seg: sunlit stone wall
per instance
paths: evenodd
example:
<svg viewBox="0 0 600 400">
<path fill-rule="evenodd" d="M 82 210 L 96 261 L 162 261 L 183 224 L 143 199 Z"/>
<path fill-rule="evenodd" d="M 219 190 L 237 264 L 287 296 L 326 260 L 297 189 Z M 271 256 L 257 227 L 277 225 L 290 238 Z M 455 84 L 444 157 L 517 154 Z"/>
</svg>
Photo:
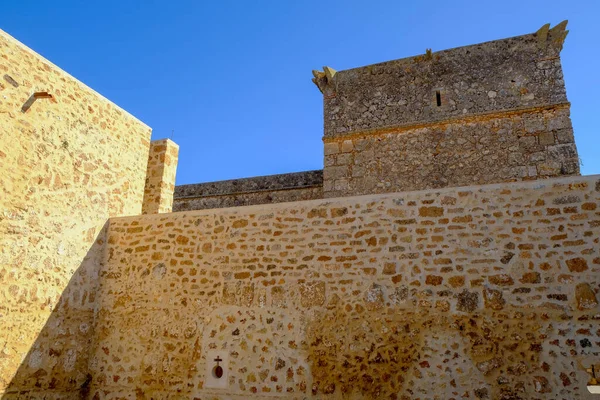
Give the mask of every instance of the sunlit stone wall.
<svg viewBox="0 0 600 400">
<path fill-rule="evenodd" d="M 111 219 L 108 235 L 105 268 L 101 271 L 92 366 L 92 393 L 103 398 L 150 397 L 219 398 L 338 398 L 341 394 L 375 398 L 417 399 L 587 398 L 585 367 L 598 360 L 600 341 L 598 295 L 600 280 L 600 175 L 498 185 L 479 186 L 310 201 Z M 216 350 L 226 352 L 228 377 L 224 389 L 206 388 L 207 355 Z"/>
</svg>

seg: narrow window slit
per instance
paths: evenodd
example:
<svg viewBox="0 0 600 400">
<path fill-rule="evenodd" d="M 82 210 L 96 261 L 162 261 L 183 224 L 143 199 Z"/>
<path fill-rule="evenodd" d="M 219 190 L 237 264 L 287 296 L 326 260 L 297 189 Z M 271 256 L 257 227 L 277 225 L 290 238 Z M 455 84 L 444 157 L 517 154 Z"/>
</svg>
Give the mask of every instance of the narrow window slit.
<svg viewBox="0 0 600 400">
<path fill-rule="evenodd" d="M 436 102 L 438 107 L 442 106 L 441 105 L 441 95 L 440 91 L 436 91 Z"/>
</svg>

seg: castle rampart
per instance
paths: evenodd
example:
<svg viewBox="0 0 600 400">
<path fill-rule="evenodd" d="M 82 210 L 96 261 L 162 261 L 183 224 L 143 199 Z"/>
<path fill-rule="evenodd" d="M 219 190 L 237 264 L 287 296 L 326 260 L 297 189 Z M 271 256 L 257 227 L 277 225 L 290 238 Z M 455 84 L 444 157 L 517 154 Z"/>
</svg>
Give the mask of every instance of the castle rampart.
<svg viewBox="0 0 600 400">
<path fill-rule="evenodd" d="M 600 176 L 581 177 L 558 56 L 566 34 L 564 23 L 554 28 L 544 27 L 534 34 L 338 72 L 328 68 L 314 74 L 325 103 L 324 170 L 180 186 L 171 212 L 178 147 L 168 140 L 150 142 L 150 128 L 0 31 L 0 295 L 0 398 L 5 399 L 247 399 L 251 398 L 532 399 L 593 399 L 586 389 L 592 364 L 600 371 Z"/>
<path fill-rule="evenodd" d="M 141 392 L 148 398 L 332 398 L 421 398 L 528 399 L 539 398 L 592 399 L 585 388 L 588 375 L 580 365 L 588 366 L 598 358 L 598 304 L 596 295 L 600 282 L 600 256 L 597 243 L 600 236 L 600 175 L 489 185 L 183 212 L 111 219 L 106 266 L 101 274 L 91 393 L 110 398 L 127 398 Z M 208 387 L 211 353 L 228 354 L 228 379 L 223 388 Z"/>
</svg>

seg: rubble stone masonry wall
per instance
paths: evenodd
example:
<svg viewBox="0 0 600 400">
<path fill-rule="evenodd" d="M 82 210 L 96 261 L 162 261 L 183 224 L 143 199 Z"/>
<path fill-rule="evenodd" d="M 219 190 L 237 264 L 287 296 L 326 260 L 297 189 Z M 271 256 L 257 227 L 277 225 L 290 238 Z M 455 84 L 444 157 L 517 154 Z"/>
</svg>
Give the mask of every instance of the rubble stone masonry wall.
<svg viewBox="0 0 600 400">
<path fill-rule="evenodd" d="M 241 206 L 319 199 L 323 198 L 323 170 L 318 170 L 230 180 L 197 184 L 182 185 L 175 188 L 173 211 L 182 211 Z"/>
<path fill-rule="evenodd" d="M 89 382 L 87 372 L 89 348 L 92 331 L 98 269 L 103 258 L 104 225 L 111 216 L 140 215 L 151 129 L 0 30 L 0 395 L 3 399 L 22 398 L 58 399 L 77 398 Z"/>
<path fill-rule="evenodd" d="M 585 387 L 589 377 L 583 368 L 598 360 L 600 344 L 598 293 L 600 289 L 600 175 L 455 188 L 119 218 L 110 219 L 105 263 L 100 275 L 96 326 L 91 359 L 91 395 L 105 399 L 138 398 L 358 398 L 421 399 L 592 399 Z M 224 389 L 209 388 L 206 369 L 214 364 L 206 355 L 216 351 L 225 352 L 227 377 Z"/>
<path fill-rule="evenodd" d="M 510 181 L 529 180 L 579 174 L 579 160 L 567 106 L 496 116 L 473 117 L 465 120 L 373 134 L 362 134 L 325 141 L 324 197 L 334 197 L 470 185 Z"/>
<path fill-rule="evenodd" d="M 321 73 L 316 82 L 324 95 L 325 143 L 324 178 L 324 197 L 331 197 L 503 182 L 579 174 L 579 161 L 575 145 L 559 54 L 565 37 L 565 22 L 550 30 L 542 29 L 533 34 L 421 55 L 338 72 L 333 75 Z"/>
</svg>

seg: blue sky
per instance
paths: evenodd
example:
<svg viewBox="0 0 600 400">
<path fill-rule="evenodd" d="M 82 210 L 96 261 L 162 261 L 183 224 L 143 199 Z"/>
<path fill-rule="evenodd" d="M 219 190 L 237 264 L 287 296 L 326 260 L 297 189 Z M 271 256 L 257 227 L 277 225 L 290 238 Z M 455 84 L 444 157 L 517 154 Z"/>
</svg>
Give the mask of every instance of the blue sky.
<svg viewBox="0 0 600 400">
<path fill-rule="evenodd" d="M 420 54 L 428 47 L 435 51 L 533 32 L 547 22 L 553 25 L 569 18 L 569 32 L 562 55 L 568 97 L 571 102 L 576 141 L 583 164 L 582 174 L 600 174 L 600 141 L 595 119 L 600 110 L 600 51 L 597 31 L 600 1 L 527 1 L 415 1 L 260 1 L 140 0 L 66 1 L 2 0 L 0 27 L 16 38 L 152 127 L 154 140 L 171 136 L 181 146 L 177 183 L 183 184 L 322 168 L 322 97 L 311 81 L 311 70 L 327 65 L 339 70 Z"/>
</svg>

